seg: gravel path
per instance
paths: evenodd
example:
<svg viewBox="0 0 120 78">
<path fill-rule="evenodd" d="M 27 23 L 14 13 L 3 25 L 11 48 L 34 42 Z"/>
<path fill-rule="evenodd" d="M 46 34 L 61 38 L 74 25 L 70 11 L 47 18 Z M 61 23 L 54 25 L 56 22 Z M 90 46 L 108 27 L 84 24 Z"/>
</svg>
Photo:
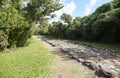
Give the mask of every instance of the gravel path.
<svg viewBox="0 0 120 78">
<path fill-rule="evenodd" d="M 44 38 L 39 36 L 39 40 L 44 43 L 45 47 L 49 49 L 50 53 L 51 54 L 55 57 L 54 58 L 52 65 L 52 70 L 53 68 L 52 72 L 51 70 L 52 76 L 51 78 L 99 78 L 95 76 L 94 71 L 91 70 L 86 67 L 80 63 L 75 60 L 70 58 L 69 55 L 68 55 L 65 53 L 61 52 L 61 51 L 58 47 L 54 47 L 47 43 L 42 39 Z"/>
<path fill-rule="evenodd" d="M 78 42 L 68 40 L 64 40 L 49 38 L 43 36 L 39 36 L 40 39 L 45 42 L 51 45 L 53 50 L 58 50 L 53 52 L 58 52 L 56 53 L 55 53 L 57 57 L 56 59 L 63 60 L 64 60 L 63 57 L 64 56 L 66 55 L 75 60 L 79 62 L 80 63 L 82 64 L 77 66 L 81 66 L 76 68 L 79 69 L 79 71 L 80 71 L 82 67 L 86 66 L 95 71 L 95 73 L 100 77 L 98 78 L 102 78 L 104 76 L 106 78 L 120 78 L 120 52 L 117 52 L 113 50 L 109 50 L 101 48 L 92 47 L 87 45 L 81 44 L 76 43 Z M 54 66 L 58 66 L 58 68 L 57 70 L 61 69 L 67 66 L 68 67 L 70 67 L 65 64 L 69 64 L 68 65 L 70 64 L 65 62 L 67 62 L 68 61 L 63 61 L 61 62 L 57 60 L 55 60 L 59 62 L 58 63 L 62 64 L 64 63 L 65 65 L 59 65 L 61 66 L 63 66 L 59 68 L 59 66 L 58 64 Z M 86 78 L 87 77 L 83 77 L 79 76 L 79 77 L 72 76 L 68 77 L 61 77 L 60 75 L 60 78 Z M 93 77 L 88 77 L 87 78 L 95 78 Z M 74 64 L 73 62 L 69 62 L 72 64 Z M 66 70 L 67 72 L 67 69 L 63 70 L 65 71 Z M 83 76 L 86 76 L 84 73 Z M 89 69 L 85 70 L 85 71 L 89 71 L 87 70 Z M 69 60 L 71 60 L 70 58 Z M 75 65 L 74 67 L 76 67 Z M 83 73 L 82 71 L 81 73 Z M 67 76 L 69 76 L 68 74 Z M 58 76 L 57 78 L 59 78 Z M 85 66 L 82 66 L 83 65 Z"/>
</svg>

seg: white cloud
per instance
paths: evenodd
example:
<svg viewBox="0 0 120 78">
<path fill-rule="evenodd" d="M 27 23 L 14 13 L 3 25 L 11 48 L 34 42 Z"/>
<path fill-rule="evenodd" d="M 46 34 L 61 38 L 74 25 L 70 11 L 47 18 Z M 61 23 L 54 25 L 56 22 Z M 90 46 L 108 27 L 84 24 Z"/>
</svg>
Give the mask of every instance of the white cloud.
<svg viewBox="0 0 120 78">
<path fill-rule="evenodd" d="M 85 13 L 85 15 L 89 15 L 90 14 L 93 7 L 94 7 L 98 0 L 89 0 L 89 2 L 90 3 L 86 4 Z"/>
<path fill-rule="evenodd" d="M 64 2 L 64 7 L 60 10 L 55 12 L 56 15 L 59 16 L 63 14 L 61 13 L 64 13 L 71 14 L 71 16 L 76 8 L 76 4 L 72 1 L 71 2 L 66 4 Z"/>
<path fill-rule="evenodd" d="M 60 19 L 60 16 L 64 13 L 66 13 L 72 15 L 76 8 L 76 3 L 75 5 L 74 1 L 72 1 L 69 3 L 65 3 L 65 0 L 61 0 L 60 2 L 65 5 L 64 6 L 64 7 L 58 11 L 57 11 L 54 13 L 58 16 L 51 21 L 56 21 Z"/>
</svg>

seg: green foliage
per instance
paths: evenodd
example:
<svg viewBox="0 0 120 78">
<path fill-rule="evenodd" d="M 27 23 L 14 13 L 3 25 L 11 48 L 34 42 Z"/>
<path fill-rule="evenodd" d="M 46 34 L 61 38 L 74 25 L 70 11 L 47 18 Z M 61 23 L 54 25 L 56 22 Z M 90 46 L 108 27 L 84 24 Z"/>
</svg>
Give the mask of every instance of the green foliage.
<svg viewBox="0 0 120 78">
<path fill-rule="evenodd" d="M 0 31 L 0 50 L 3 50 L 8 44 L 6 36 L 3 31 Z"/>
<path fill-rule="evenodd" d="M 104 4 L 102 6 L 98 7 L 94 13 L 94 14 L 98 14 L 107 12 L 111 10 L 112 8 L 112 7 L 111 3 L 108 3 Z"/>
<path fill-rule="evenodd" d="M 26 5 L 28 6 L 23 9 L 24 13 L 24 17 L 31 23 L 32 22 L 40 21 L 42 17 L 47 16 L 53 16 L 51 13 L 62 8 L 64 6 L 58 2 L 60 1 L 58 0 L 29 0 L 28 4 Z"/>
<path fill-rule="evenodd" d="M 41 22 L 40 20 L 40 25 L 36 27 L 36 31 L 35 34 L 48 35 L 48 29 L 50 25 L 48 22 L 48 18 L 42 18 Z"/>
<path fill-rule="evenodd" d="M 103 14 L 101 14 L 97 17 L 99 18 L 94 22 L 92 29 L 93 27 L 93 32 L 96 40 L 98 41 L 109 42 L 115 42 L 117 38 L 118 40 L 119 38 L 120 37 L 116 34 L 120 33 L 118 32 L 120 29 L 120 22 L 119 24 L 120 20 L 119 16 L 120 14 L 120 9 L 116 9 L 112 10 Z"/>
<path fill-rule="evenodd" d="M 5 12 L 0 12 L 0 49 L 4 49 L 8 45 L 8 41 L 7 40 L 8 39 L 8 34 L 9 34 L 9 27 L 8 24 L 5 23 L 5 21 L 7 20 L 7 17 Z M 8 23 L 9 23 L 9 22 Z M 5 23 L 5 24 L 4 23 Z"/>
<path fill-rule="evenodd" d="M 113 0 L 113 7 L 116 8 L 120 8 L 120 0 Z"/>
<path fill-rule="evenodd" d="M 50 14 L 53 12 L 62 8 L 63 7 L 62 4 L 59 3 L 59 0 L 0 0 L 0 48 L 1 50 L 5 48 L 12 47 L 20 47 L 25 45 L 27 40 L 34 32 L 35 27 L 35 23 L 39 21 L 39 22 L 43 21 L 43 18 L 47 16 L 55 17 L 54 16 L 54 14 Z M 23 6 L 22 2 L 26 1 L 27 6 Z"/>
<path fill-rule="evenodd" d="M 72 16 L 68 14 L 63 13 L 60 18 L 62 19 L 60 20 L 62 20 L 66 23 L 70 24 L 72 20 Z"/>
<path fill-rule="evenodd" d="M 5 3 L 6 4 L 10 1 L 8 0 L 0 0 L 0 7 L 1 9 L 4 5 L 5 7 Z"/>
<path fill-rule="evenodd" d="M 0 15 L 0 33 L 1 31 L 0 36 L 1 37 L 0 40 L 1 38 L 0 43 L 0 48 L 3 49 L 7 47 L 18 46 L 23 46 L 26 42 L 27 38 L 28 40 L 30 26 L 29 25 L 24 19 L 24 18 L 19 15 L 17 10 L 16 9 L 12 7 L 7 7 L 9 8 L 4 8 L 6 9 L 1 10 Z"/>
<path fill-rule="evenodd" d="M 42 25 L 38 26 L 40 27 L 36 27 L 36 33 L 35 34 L 48 35 L 48 29 L 50 25 L 49 24 L 46 24 Z"/>
<path fill-rule="evenodd" d="M 70 28 L 67 28 L 66 33 L 66 38 L 73 39 L 79 39 L 81 37 L 80 32 L 81 18 L 79 17 L 74 17 L 76 18 L 72 20 L 74 21 L 70 23 L 72 24 L 68 27 Z"/>
<path fill-rule="evenodd" d="M 67 28 L 68 28 L 66 24 L 62 24 L 59 20 L 58 22 L 53 22 L 52 26 L 49 27 L 49 34 L 56 37 L 62 38 L 66 38 L 66 32 Z"/>
<path fill-rule="evenodd" d="M 61 16 L 61 20 L 65 23 L 68 23 L 65 25 L 67 25 L 65 29 L 66 30 L 62 30 L 63 27 L 64 29 L 64 24 L 60 22 L 56 22 L 52 24 L 54 25 L 50 28 L 52 33 L 49 34 L 51 34 L 58 37 L 60 36 L 60 37 L 72 39 L 81 39 L 85 40 L 90 41 L 102 42 L 107 43 L 120 42 L 120 38 L 119 34 L 120 28 L 120 1 L 118 0 L 114 0 L 110 2 L 102 5 L 103 6 L 98 7 L 95 12 L 87 16 L 80 18 L 81 17 L 76 17 L 76 18 L 72 20 L 72 19 L 71 15 L 63 13 Z M 63 33 L 61 34 L 59 33 Z M 64 36 L 63 34 L 64 33 Z"/>
<path fill-rule="evenodd" d="M 120 42 L 119 33 L 118 31 L 120 31 L 120 8 L 115 9 L 114 7 L 113 9 L 113 2 L 112 2 L 105 4 L 101 6 L 98 8 L 97 9 L 95 12 L 88 16 L 83 17 L 81 21 L 81 26 L 80 24 L 81 28 L 80 27 L 81 32 L 80 32 L 82 35 L 81 34 L 82 38 L 82 39 L 90 41 L 97 41 L 109 43 L 116 42 Z"/>
<path fill-rule="evenodd" d="M 22 19 L 22 21 L 19 21 L 18 27 L 17 25 L 13 30 L 10 31 L 8 40 L 9 42 L 9 46 L 15 46 L 19 47 L 24 46 L 28 38 L 29 38 L 30 33 L 29 29 L 30 31 L 30 26 L 26 21 L 25 23 Z"/>
</svg>

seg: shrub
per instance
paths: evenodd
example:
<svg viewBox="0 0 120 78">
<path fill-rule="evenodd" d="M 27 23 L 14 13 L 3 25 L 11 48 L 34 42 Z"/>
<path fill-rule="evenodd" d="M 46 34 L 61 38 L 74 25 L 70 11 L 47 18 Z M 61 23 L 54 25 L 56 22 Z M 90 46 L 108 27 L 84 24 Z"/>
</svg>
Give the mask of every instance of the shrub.
<svg viewBox="0 0 120 78">
<path fill-rule="evenodd" d="M 27 41 L 29 34 L 30 36 L 30 32 L 29 29 L 30 31 L 30 26 L 26 20 L 25 22 L 25 19 L 19 14 L 17 10 L 12 7 L 10 7 L 8 8 L 2 9 L 0 13 L 0 49 L 3 49 L 7 47 L 15 47 L 24 46 L 26 42 L 26 39 Z"/>
</svg>

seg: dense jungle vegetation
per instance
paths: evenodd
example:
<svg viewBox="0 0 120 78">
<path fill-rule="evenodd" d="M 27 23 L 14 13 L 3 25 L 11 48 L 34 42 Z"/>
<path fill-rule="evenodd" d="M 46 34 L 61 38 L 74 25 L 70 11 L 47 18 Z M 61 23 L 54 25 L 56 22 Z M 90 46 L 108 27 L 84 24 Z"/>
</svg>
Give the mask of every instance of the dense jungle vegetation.
<svg viewBox="0 0 120 78">
<path fill-rule="evenodd" d="M 73 39 L 79 39 L 87 41 L 99 42 L 106 43 L 120 43 L 120 12 L 120 0 L 114 0 L 108 3 L 104 4 L 96 9 L 93 13 L 87 16 L 81 17 L 76 17 L 73 19 L 71 15 L 63 13 L 61 16 L 60 20 L 56 22 L 52 22 L 52 24 L 49 24 L 47 20 L 42 21 L 42 22 L 37 30 L 38 33 L 41 34 L 48 35 L 60 38 Z"/>
<path fill-rule="evenodd" d="M 25 45 L 28 38 L 32 35 L 34 31 L 34 27 L 37 21 L 38 22 L 39 22 L 46 16 L 52 17 L 53 15 L 51 13 L 57 10 L 58 10 L 64 6 L 58 2 L 60 1 L 58 0 L 0 0 L 0 50 L 5 50 L 3 49 L 8 48 L 21 47 Z"/>
</svg>

